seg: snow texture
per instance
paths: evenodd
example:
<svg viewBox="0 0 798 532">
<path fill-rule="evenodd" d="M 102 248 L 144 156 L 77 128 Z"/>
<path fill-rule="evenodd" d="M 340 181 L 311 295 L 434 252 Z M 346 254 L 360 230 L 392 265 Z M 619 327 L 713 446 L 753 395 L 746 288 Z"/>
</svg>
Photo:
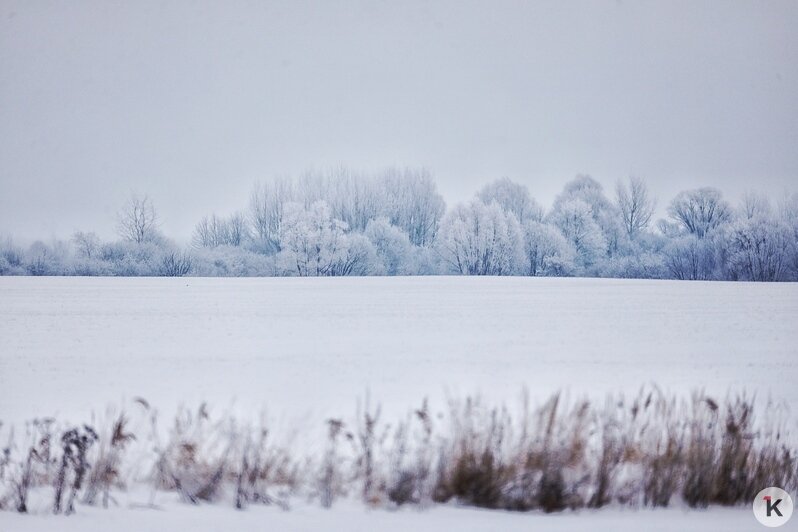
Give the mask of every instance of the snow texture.
<svg viewBox="0 0 798 532">
<path fill-rule="evenodd" d="M 216 532 L 252 530 L 276 530 L 284 532 L 337 531 L 360 532 L 380 531 L 385 532 L 437 532 L 448 530 L 467 532 L 526 532 L 532 530 L 544 530 L 548 532 L 611 531 L 623 532 L 644 530 L 654 532 L 677 530 L 681 532 L 738 531 L 758 530 L 760 526 L 749 508 L 714 508 L 710 510 L 648 509 L 639 510 L 614 508 L 593 511 L 567 512 L 558 514 L 522 513 L 442 506 L 425 509 L 407 508 L 397 511 L 371 510 L 358 503 L 336 505 L 331 511 L 315 505 L 302 505 L 283 511 L 273 507 L 254 507 L 242 512 L 226 506 L 189 506 L 172 501 L 156 510 L 138 507 L 125 507 L 106 510 L 82 506 L 77 514 L 68 517 L 48 515 L 25 515 L 9 512 L 0 512 L 0 530 L 18 532 L 40 532 L 56 530 L 60 532 L 83 532 L 181 530 Z M 781 530 L 795 530 L 793 521 Z"/>
<path fill-rule="evenodd" d="M 84 421 L 93 409 L 141 396 L 161 409 L 208 401 L 212 406 L 250 412 L 262 409 L 287 421 L 354 414 L 356 399 L 370 392 L 372 403 L 381 402 L 385 413 L 402 415 L 428 395 L 434 404 L 446 396 L 482 393 L 488 400 L 514 402 L 525 385 L 533 398 L 545 399 L 556 390 L 599 397 L 614 391 L 636 392 L 641 385 L 652 383 L 667 391 L 684 394 L 699 387 L 722 397 L 728 390 L 756 392 L 760 401 L 769 397 L 798 406 L 798 283 L 775 284 L 539 278 L 266 278 L 262 279 L 146 278 L 11 278 L 0 278 L 0 418 L 7 423 L 49 415 L 65 421 Z"/>
</svg>

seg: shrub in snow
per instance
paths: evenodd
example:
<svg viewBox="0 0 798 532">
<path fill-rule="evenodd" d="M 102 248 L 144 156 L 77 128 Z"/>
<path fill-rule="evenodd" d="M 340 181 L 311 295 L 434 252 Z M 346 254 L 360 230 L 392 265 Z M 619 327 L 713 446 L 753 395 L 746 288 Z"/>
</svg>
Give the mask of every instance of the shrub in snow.
<svg viewBox="0 0 798 532">
<path fill-rule="evenodd" d="M 601 272 L 601 277 L 618 278 L 645 279 L 661 279 L 668 276 L 668 270 L 666 269 L 665 262 L 660 254 L 646 251 L 630 255 L 610 258 L 604 261 Z"/>
<path fill-rule="evenodd" d="M 301 455 L 290 445 L 278 445 L 278 438 L 263 425 L 253 426 L 227 416 L 215 417 L 204 404 L 196 411 L 180 410 L 165 441 L 160 436 L 155 414 L 143 400 L 139 428 L 150 423 L 152 433 L 136 435 L 126 427 L 126 417 L 118 417 L 97 433 L 90 427 L 63 429 L 59 440 L 53 421 L 34 423 L 26 446 L 15 445 L 12 438 L 0 464 L 0 509 L 30 511 L 28 493 L 36 488 L 49 486 L 55 512 L 72 508 L 78 499 L 90 505 L 113 500 L 112 491 L 123 489 L 132 478 L 158 489 L 173 491 L 190 504 L 221 501 L 241 509 L 250 504 L 276 504 L 286 509 L 290 495 L 314 498 L 327 508 L 340 497 L 354 495 L 369 505 L 425 504 L 452 501 L 485 508 L 556 511 L 586 507 L 600 508 L 610 504 L 666 506 L 680 500 L 693 507 L 748 504 L 761 486 L 776 485 L 788 490 L 798 489 L 797 454 L 783 430 L 786 420 L 775 417 L 757 421 L 753 400 L 742 395 L 719 402 L 698 392 L 687 398 L 668 397 L 657 391 L 644 390 L 634 397 L 611 396 L 599 405 L 586 400 L 569 402 L 558 394 L 534 409 L 525 395 L 519 410 L 487 405 L 478 398 L 452 399 L 442 412 L 434 412 L 426 403 L 398 425 L 382 422 L 378 407 L 359 410 L 351 424 L 340 418 L 326 420 L 326 437 L 307 447 L 309 455 Z M 313 432 L 295 435 L 304 439 L 313 438 Z"/>
<path fill-rule="evenodd" d="M 53 511 L 57 514 L 63 510 L 67 515 L 74 512 L 74 502 L 78 492 L 82 489 L 85 476 L 90 467 L 87 457 L 89 449 L 98 439 L 96 432 L 88 424 L 82 427 L 70 429 L 63 433 L 61 439 L 62 454 L 55 482 L 54 506 Z M 64 507 L 62 507 L 62 497 L 66 488 L 70 491 Z"/>
<path fill-rule="evenodd" d="M 113 271 L 110 265 L 106 262 L 98 258 L 75 258 L 71 264 L 71 270 L 65 272 L 69 275 L 82 276 L 105 276 L 112 275 Z"/>
<path fill-rule="evenodd" d="M 167 250 L 162 253 L 160 259 L 157 269 L 157 274 L 161 276 L 170 277 L 179 277 L 187 275 L 192 272 L 193 260 L 190 254 L 186 252 L 182 252 L 174 250 Z"/>
<path fill-rule="evenodd" d="M 25 273 L 24 258 L 24 253 L 21 248 L 15 245 L 10 237 L 0 239 L 0 274 L 5 275 L 20 275 Z"/>
<path fill-rule="evenodd" d="M 110 492 L 112 488 L 123 488 L 125 484 L 121 483 L 121 473 L 123 457 L 126 447 L 136 439 L 134 434 L 127 431 L 128 420 L 124 414 L 120 414 L 112 424 L 111 433 L 95 437 L 100 442 L 95 462 L 90 471 L 83 501 L 87 504 L 92 505 L 96 503 L 98 497 L 102 496 L 102 506 L 107 509 L 111 497 Z"/>
<path fill-rule="evenodd" d="M 35 241 L 29 248 L 25 254 L 25 267 L 28 274 L 33 276 L 60 275 L 64 273 L 64 263 L 67 259 L 67 252 L 64 246 L 58 245 L 52 247 L 47 245 L 40 241 Z"/>
<path fill-rule="evenodd" d="M 117 276 L 150 276 L 155 275 L 159 253 L 159 246 L 153 242 L 145 242 L 139 243 L 128 241 L 105 243 L 100 250 L 100 258 L 108 264 L 112 275 Z"/>
<path fill-rule="evenodd" d="M 192 275 L 208 277 L 239 277 L 272 276 L 276 275 L 276 270 L 274 257 L 254 252 L 242 247 L 220 246 L 210 249 L 202 249 L 192 252 L 193 264 Z"/>
</svg>

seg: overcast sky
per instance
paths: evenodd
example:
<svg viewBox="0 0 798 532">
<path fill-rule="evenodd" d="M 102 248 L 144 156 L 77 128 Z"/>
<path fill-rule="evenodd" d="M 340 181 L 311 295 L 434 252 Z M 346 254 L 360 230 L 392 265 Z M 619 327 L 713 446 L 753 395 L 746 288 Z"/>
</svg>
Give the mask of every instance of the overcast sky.
<svg viewBox="0 0 798 532">
<path fill-rule="evenodd" d="M 469 198 L 481 184 L 504 175 L 525 184 L 547 206 L 564 183 L 578 173 L 590 173 L 610 191 L 616 180 L 633 174 L 646 178 L 663 207 L 678 190 L 705 185 L 719 186 L 733 201 L 749 187 L 777 194 L 798 188 L 798 1 L 551 1 L 286 1 L 218 2 L 0 1 L 0 232 L 23 238 L 65 236 L 80 228 L 112 237 L 116 211 L 131 191 L 151 194 L 161 214 L 165 233 L 186 238 L 200 216 L 213 212 L 222 214 L 246 207 L 254 181 L 342 164 L 366 171 L 390 165 L 425 166 L 433 172 L 448 204 Z"/>
</svg>

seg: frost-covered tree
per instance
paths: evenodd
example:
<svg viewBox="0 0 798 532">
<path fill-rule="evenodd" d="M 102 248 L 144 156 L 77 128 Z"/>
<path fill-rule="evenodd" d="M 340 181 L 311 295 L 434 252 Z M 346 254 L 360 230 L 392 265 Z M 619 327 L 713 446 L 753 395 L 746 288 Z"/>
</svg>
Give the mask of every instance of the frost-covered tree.
<svg viewBox="0 0 798 532">
<path fill-rule="evenodd" d="M 290 202 L 294 201 L 294 187 L 291 180 L 284 178 L 279 178 L 274 180 L 257 184 L 253 190 L 250 199 L 250 213 L 253 232 L 257 247 L 265 253 L 273 254 L 280 251 L 280 238 L 285 205 Z"/>
<path fill-rule="evenodd" d="M 374 247 L 378 260 L 378 264 L 375 270 L 375 274 L 382 275 L 408 275 L 413 273 L 413 261 L 414 247 L 411 243 L 407 234 L 397 227 L 390 224 L 389 220 L 383 216 L 374 220 L 369 221 L 364 234 Z"/>
<path fill-rule="evenodd" d="M 576 252 L 573 246 L 556 228 L 530 218 L 523 224 L 525 261 L 524 274 L 532 276 L 563 276 L 572 275 L 576 270 L 575 262 Z"/>
<path fill-rule="evenodd" d="M 71 240 L 76 252 L 74 259 L 66 267 L 67 273 L 80 276 L 94 276 L 107 275 L 109 271 L 108 265 L 103 262 L 100 258 L 101 247 L 102 245 L 100 238 L 93 232 L 87 232 L 77 231 L 73 236 Z"/>
<path fill-rule="evenodd" d="M 330 188 L 335 186 L 335 182 L 331 178 L 330 174 L 317 171 L 309 170 L 299 175 L 294 185 L 295 197 L 294 201 L 299 202 L 307 209 L 313 204 L 319 201 L 325 201 L 329 206 L 332 195 Z"/>
<path fill-rule="evenodd" d="M 747 191 L 743 194 L 738 211 L 738 218 L 747 219 L 752 219 L 756 217 L 768 217 L 773 216 L 774 212 L 768 198 L 762 194 L 752 191 Z"/>
<path fill-rule="evenodd" d="M 630 177 L 628 183 L 618 182 L 616 186 L 616 200 L 624 228 L 629 238 L 634 239 L 637 234 L 646 229 L 649 224 L 655 208 L 655 201 L 650 198 L 647 186 L 643 180 L 637 177 Z"/>
<path fill-rule="evenodd" d="M 284 179 L 262 184 L 255 188 L 251 200 L 251 213 L 253 229 L 258 247 L 267 253 L 275 253 L 281 250 L 280 236 L 285 204 L 295 201 L 308 210 L 317 201 L 324 201 L 329 206 L 332 218 L 346 223 L 349 232 L 363 232 L 370 221 L 382 216 L 387 217 L 391 223 L 404 231 L 415 245 L 428 245 L 432 243 L 445 209 L 445 205 L 430 174 L 424 170 L 404 169 L 390 169 L 379 175 L 371 175 L 352 172 L 344 167 L 324 172 L 306 172 L 295 181 Z"/>
<path fill-rule="evenodd" d="M 88 232 L 78 231 L 73 234 L 72 241 L 75 246 L 78 256 L 82 258 L 89 259 L 95 258 L 99 251 L 101 244 L 100 240 L 96 233 L 92 232 Z"/>
<path fill-rule="evenodd" d="M 13 240 L 10 236 L 0 237 L 0 275 L 21 275 L 25 274 L 25 258 L 23 249 L 15 244 Z"/>
<path fill-rule="evenodd" d="M 26 253 L 26 268 L 29 275 L 35 276 L 58 275 L 61 264 L 60 258 L 51 248 L 41 241 L 36 241 L 31 244 Z"/>
<path fill-rule="evenodd" d="M 244 245 L 250 239 L 249 229 L 246 218 L 243 212 L 237 212 L 227 217 L 227 227 L 228 245 L 235 247 Z"/>
<path fill-rule="evenodd" d="M 120 236 L 124 239 L 138 244 L 155 241 L 159 238 L 158 227 L 159 222 L 157 212 L 152 201 L 147 195 L 139 196 L 134 194 L 128 200 L 124 207 L 118 214 L 118 220 L 117 229 Z"/>
<path fill-rule="evenodd" d="M 703 238 L 720 226 L 731 220 L 732 210 L 729 204 L 722 198 L 722 194 L 716 189 L 708 187 L 693 190 L 680 192 L 672 201 L 667 210 L 670 217 L 686 232 L 699 238 Z"/>
<path fill-rule="evenodd" d="M 345 235 L 344 245 L 346 249 L 346 253 L 341 255 L 341 258 L 332 264 L 328 275 L 337 276 L 364 276 L 374 274 L 378 260 L 377 254 L 373 245 L 364 235 L 357 233 L 351 233 Z"/>
<path fill-rule="evenodd" d="M 543 210 L 531 196 L 526 186 L 512 181 L 508 178 L 501 178 L 486 185 L 477 193 L 477 197 L 485 204 L 497 203 L 507 212 L 514 214 L 517 220 L 522 224 L 528 220 L 532 220 L 540 222 L 543 218 Z"/>
<path fill-rule="evenodd" d="M 787 225 L 770 213 L 769 205 L 764 202 L 751 218 L 742 217 L 729 225 L 725 240 L 727 248 L 728 269 L 734 279 L 757 281 L 780 281 L 788 278 L 790 268 L 791 240 L 791 231 Z"/>
<path fill-rule="evenodd" d="M 243 245 L 248 236 L 248 230 L 245 217 L 240 213 L 236 213 L 227 218 L 223 218 L 216 215 L 206 216 L 196 225 L 192 238 L 192 244 L 198 248 L 212 248 L 220 246 L 231 246 L 235 247 Z"/>
<path fill-rule="evenodd" d="M 568 242 L 572 245 L 576 252 L 578 264 L 582 267 L 589 268 L 606 255 L 607 241 L 598 224 L 593 217 L 593 211 L 587 203 L 580 199 L 571 199 L 559 203 L 549 216 L 550 223 L 557 227 Z"/>
<path fill-rule="evenodd" d="M 360 232 L 364 231 L 369 222 L 382 215 L 386 215 L 384 201 L 384 193 L 375 177 L 367 175 L 356 173 L 344 168 L 340 168 L 329 173 L 327 177 L 329 184 L 324 187 L 329 191 L 327 200 L 330 205 L 333 217 L 345 222 L 351 231 Z"/>
<path fill-rule="evenodd" d="M 791 272 L 791 280 L 798 280 L 798 193 L 790 195 L 786 194 L 780 203 L 779 208 L 779 218 L 788 230 L 790 236 L 789 265 Z"/>
<path fill-rule="evenodd" d="M 575 178 L 565 184 L 561 193 L 556 197 L 552 208 L 556 210 L 561 204 L 575 199 L 579 199 L 589 206 L 591 215 L 597 220 L 603 212 L 612 211 L 613 206 L 609 199 L 604 195 L 603 188 L 601 184 L 589 175 L 577 175 Z"/>
<path fill-rule="evenodd" d="M 299 203 L 286 203 L 280 238 L 281 250 L 277 256 L 277 264 L 287 275 L 310 276 L 367 275 L 376 259 L 376 253 L 368 240 L 361 235 L 346 235 L 347 226 L 344 222 L 332 218 L 329 206 L 325 201 L 316 201 L 306 209 Z"/>
<path fill-rule="evenodd" d="M 281 251 L 278 255 L 278 263 L 286 272 L 301 276 L 311 276 L 328 275 L 332 264 L 339 260 L 346 251 L 343 246 L 345 227 L 343 222 L 332 219 L 329 207 L 325 201 L 318 201 L 306 209 L 300 203 L 289 203 L 285 205 L 279 238 Z"/>
<path fill-rule="evenodd" d="M 468 204 L 456 206 L 443 220 L 436 246 L 443 261 L 449 271 L 467 275 L 515 275 L 523 268 L 523 236 L 518 222 L 513 214 L 504 212 L 497 203 L 486 205 L 477 199 Z"/>
<path fill-rule="evenodd" d="M 211 248 L 223 245 L 227 245 L 226 228 L 225 221 L 220 217 L 213 215 L 203 217 L 195 227 L 192 239 L 192 244 L 198 248 Z"/>
<path fill-rule="evenodd" d="M 417 246 L 427 246 L 432 244 L 437 233 L 441 219 L 445 211 L 445 202 L 440 194 L 430 173 L 425 170 L 403 169 L 394 169 L 385 172 L 380 181 L 380 185 L 385 193 L 385 212 L 391 223 L 407 233 L 412 243 Z"/>
<path fill-rule="evenodd" d="M 664 219 L 659 219 L 656 224 L 658 230 L 662 236 L 667 238 L 674 239 L 684 235 L 683 233 L 681 225 Z"/>
<path fill-rule="evenodd" d="M 670 242 L 663 251 L 665 267 L 673 278 L 683 280 L 710 280 L 715 278 L 719 267 L 715 244 L 712 238 L 700 238 L 694 234 L 687 234 Z"/>
<path fill-rule="evenodd" d="M 642 180 L 633 178 L 616 186 L 614 203 L 605 197 L 600 183 L 588 176 L 578 176 L 566 184 L 545 217 L 525 187 L 504 177 L 481 188 L 473 202 L 455 207 L 442 218 L 446 207 L 431 176 L 425 170 L 393 169 L 376 173 L 361 173 L 339 168 L 322 172 L 307 172 L 294 180 L 278 179 L 258 185 L 252 192 L 249 216 L 238 213 L 229 217 L 207 216 L 196 226 L 190 255 L 159 233 L 156 210 L 148 197 L 133 196 L 119 214 L 120 241 L 102 243 L 94 232 L 75 232 L 70 246 L 63 242 L 37 242 L 24 251 L 8 239 L 0 240 L 0 275 L 200 275 L 432 275 L 442 273 L 478 275 L 589 275 L 611 277 L 752 280 L 798 280 L 798 195 L 784 194 L 776 210 L 764 196 L 747 192 L 738 209 L 731 209 L 716 189 L 704 188 L 680 193 L 668 206 L 669 221 L 658 220 L 657 231 L 648 231 L 654 205 Z"/>
<path fill-rule="evenodd" d="M 616 255 L 624 246 L 626 233 L 621 223 L 621 217 L 617 208 L 604 194 L 602 185 L 590 176 L 584 175 L 579 175 L 567 183 L 562 191 L 555 199 L 550 215 L 550 220 L 560 220 L 560 224 L 567 217 L 566 213 L 560 212 L 566 209 L 570 210 L 569 214 L 573 214 L 574 201 L 579 201 L 588 207 L 589 214 L 600 231 L 604 244 L 603 252 L 595 254 L 586 253 L 586 249 L 577 248 L 585 266 L 591 266 L 603 257 Z M 573 239 L 574 234 L 565 234 L 569 239 Z M 598 239 L 593 239 L 593 243 L 597 243 Z"/>
</svg>

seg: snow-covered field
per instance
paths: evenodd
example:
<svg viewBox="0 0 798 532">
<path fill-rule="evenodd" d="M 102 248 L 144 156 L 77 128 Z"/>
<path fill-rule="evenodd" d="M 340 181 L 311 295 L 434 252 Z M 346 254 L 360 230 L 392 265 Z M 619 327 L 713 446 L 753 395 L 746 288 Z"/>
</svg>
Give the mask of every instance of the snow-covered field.
<svg viewBox="0 0 798 532">
<path fill-rule="evenodd" d="M 285 511 L 274 508 L 254 507 L 242 512 L 214 505 L 191 507 L 175 502 L 158 510 L 124 507 L 112 511 L 82 506 L 78 513 L 70 517 L 47 515 L 30 516 L 0 511 L 0 530 L 12 532 L 106 532 L 120 530 L 127 532 L 174 531 L 179 530 L 209 532 L 272 530 L 283 532 L 335 531 L 356 532 L 406 532 L 441 532 L 451 530 L 462 532 L 525 532 L 536 530 L 551 532 L 637 531 L 662 532 L 677 530 L 681 532 L 718 532 L 764 530 L 756 521 L 750 508 L 714 508 L 709 511 L 688 511 L 676 508 L 662 509 L 608 509 L 554 514 L 509 512 L 445 506 L 425 509 L 405 508 L 398 511 L 370 510 L 359 504 L 339 504 L 332 510 L 326 510 L 316 505 L 300 505 Z M 792 521 L 781 530 L 794 530 Z"/>
<path fill-rule="evenodd" d="M 162 408 L 205 401 L 220 408 L 234 403 L 246 412 L 264 407 L 274 416 L 343 415 L 354 412 L 356 399 L 368 392 L 387 408 L 411 408 L 425 396 L 477 393 L 513 402 L 524 385 L 535 399 L 562 388 L 579 395 L 636 389 L 649 382 L 676 393 L 702 387 L 715 394 L 744 389 L 798 405 L 798 284 L 781 284 L 533 278 L 271 278 L 261 279 L 11 278 L 0 278 L 0 417 L 9 422 L 45 415 L 82 418 L 98 406 L 139 396 Z"/>
<path fill-rule="evenodd" d="M 108 403 L 123 404 L 138 396 L 165 410 L 206 401 L 216 408 L 246 413 L 264 410 L 290 428 L 300 422 L 320 427 L 325 417 L 354 415 L 357 400 L 370 393 L 372 403 L 381 402 L 388 417 L 402 415 L 428 395 L 434 407 L 447 395 L 481 394 L 493 401 L 515 402 L 524 386 L 534 400 L 543 400 L 556 390 L 599 397 L 613 391 L 635 392 L 644 384 L 679 394 L 702 388 L 715 395 L 744 390 L 783 402 L 795 413 L 798 400 L 798 284 L 767 284 L 535 278 L 386 278 L 268 279 L 0 278 L 0 420 L 18 425 L 31 417 L 53 416 L 62 421 L 81 422 Z M 331 513 L 311 504 L 284 513 L 272 508 L 253 508 L 243 514 L 215 506 L 188 510 L 182 505 L 166 503 L 167 511 L 81 509 L 75 518 L 35 517 L 0 512 L 0 530 L 109 530 L 122 520 L 141 530 L 186 528 L 208 530 L 255 529 L 268 521 L 273 529 L 422 530 L 526 530 L 536 526 L 549 530 L 617 529 L 748 530 L 757 525 L 747 507 L 685 513 L 679 508 L 660 511 L 615 509 L 554 516 L 513 514 L 447 507 L 396 512 L 371 511 L 344 503 Z"/>
</svg>

